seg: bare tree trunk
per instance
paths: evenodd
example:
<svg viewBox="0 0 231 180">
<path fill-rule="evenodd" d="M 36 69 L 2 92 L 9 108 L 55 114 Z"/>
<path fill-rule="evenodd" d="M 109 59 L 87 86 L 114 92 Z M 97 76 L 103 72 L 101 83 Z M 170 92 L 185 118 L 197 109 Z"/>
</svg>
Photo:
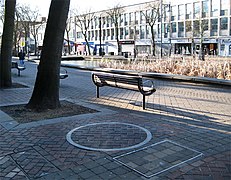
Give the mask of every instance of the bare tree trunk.
<svg viewBox="0 0 231 180">
<path fill-rule="evenodd" d="M 29 102 L 26 107 L 32 109 L 39 110 L 37 111 L 48 109 L 54 109 L 60 107 L 59 94 L 59 78 L 61 58 L 66 22 L 68 15 L 70 0 L 52 0 L 51 2 L 48 19 L 43 45 L 42 53 L 37 75 L 35 85 L 32 96 Z"/>
<path fill-rule="evenodd" d="M 87 48 L 88 54 L 89 55 L 91 55 L 90 46 L 90 45 L 87 39 L 87 36 L 84 36 Z"/>
<path fill-rule="evenodd" d="M 35 42 L 34 54 L 36 57 L 38 52 L 37 51 L 38 49 L 37 44 L 37 40 L 35 36 L 34 38 Z"/>
<path fill-rule="evenodd" d="M 5 3 L 5 16 L 3 32 L 2 39 L 1 51 L 0 60 L 0 88 L 6 87 L 10 87 L 12 86 L 11 69 L 12 49 L 13 47 L 13 40 L 14 22 L 15 8 L 16 4 L 16 0 L 6 0 Z"/>
<path fill-rule="evenodd" d="M 119 27 L 118 22 L 115 22 L 115 28 L 116 38 L 118 50 L 118 55 L 121 55 L 121 51 L 122 51 L 120 43 L 119 34 Z"/>
<path fill-rule="evenodd" d="M 68 53 L 70 56 L 71 52 L 70 40 L 69 33 L 70 32 L 67 28 L 67 26 L 65 29 L 67 37 L 67 41 L 66 39 L 67 43 Z"/>
<path fill-rule="evenodd" d="M 154 26 L 154 25 L 149 27 L 151 27 L 151 34 L 152 38 L 151 36 L 152 40 L 152 55 L 155 56 L 155 38 L 154 27 L 153 29 Z"/>
</svg>

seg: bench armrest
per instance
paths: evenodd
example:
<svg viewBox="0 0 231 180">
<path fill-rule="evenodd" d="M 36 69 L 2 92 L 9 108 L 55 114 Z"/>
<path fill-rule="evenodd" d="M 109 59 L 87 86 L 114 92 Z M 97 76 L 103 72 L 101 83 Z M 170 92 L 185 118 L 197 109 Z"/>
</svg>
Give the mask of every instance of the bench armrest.
<svg viewBox="0 0 231 180">
<path fill-rule="evenodd" d="M 64 69 L 64 73 L 60 72 L 60 76 L 59 74 L 60 79 L 64 79 L 68 77 L 67 71 L 68 70 Z"/>
<path fill-rule="evenodd" d="M 139 90 L 143 95 L 147 96 L 153 94 L 156 90 L 154 86 L 154 82 L 150 80 L 145 79 L 144 81 L 144 79 L 140 79 L 139 84 Z"/>
</svg>

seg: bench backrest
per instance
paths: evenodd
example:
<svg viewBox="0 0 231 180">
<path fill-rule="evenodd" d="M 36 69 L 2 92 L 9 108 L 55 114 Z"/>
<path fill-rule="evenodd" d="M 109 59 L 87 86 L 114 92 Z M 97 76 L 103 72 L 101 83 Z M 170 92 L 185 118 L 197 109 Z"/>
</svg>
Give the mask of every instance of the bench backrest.
<svg viewBox="0 0 231 180">
<path fill-rule="evenodd" d="M 93 74 L 93 82 L 98 86 L 111 86 L 124 88 L 122 87 L 128 85 L 132 86 L 136 86 L 136 88 L 139 84 L 140 79 L 139 77 L 135 77 L 123 75 L 108 74 L 100 74 L 96 73 L 98 74 Z"/>
<path fill-rule="evenodd" d="M 155 89 L 152 82 L 151 81 L 152 85 L 149 87 L 144 87 L 143 84 L 143 78 L 140 76 L 135 76 L 121 75 L 105 73 L 92 73 L 92 79 L 95 85 L 99 87 L 106 86 L 116 87 L 126 89 L 138 91 L 142 93 L 144 95 L 151 95 L 154 91 L 155 93 Z"/>
</svg>

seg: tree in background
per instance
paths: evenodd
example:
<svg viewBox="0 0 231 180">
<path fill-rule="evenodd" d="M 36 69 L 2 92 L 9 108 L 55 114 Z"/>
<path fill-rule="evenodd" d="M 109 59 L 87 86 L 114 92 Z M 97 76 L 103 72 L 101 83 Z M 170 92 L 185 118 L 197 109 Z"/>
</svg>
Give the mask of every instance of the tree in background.
<svg viewBox="0 0 231 180">
<path fill-rule="evenodd" d="M 29 47 L 29 43 L 30 35 L 32 35 L 35 42 L 34 52 L 36 56 L 37 54 L 37 37 L 39 28 L 45 23 L 45 19 L 43 17 L 42 19 L 38 9 L 31 9 L 30 5 L 18 5 L 17 10 L 17 16 L 18 16 L 20 21 L 19 22 L 21 26 L 22 26 L 24 30 L 22 32 L 19 28 L 18 30 L 20 31 L 19 34 L 22 38 L 23 35 L 25 39 L 25 47 Z M 27 48 L 26 51 L 27 53 Z"/>
<path fill-rule="evenodd" d="M 50 109 L 54 109 L 60 107 L 59 94 L 59 89 L 60 79 L 59 79 L 61 59 L 63 43 L 67 17 L 68 17 L 69 8 L 70 4 L 70 0 L 52 0 L 51 2 L 47 24 L 44 37 L 43 48 L 41 53 L 41 57 L 39 65 L 35 84 L 33 92 L 31 97 L 26 107 L 32 109 L 39 111 Z"/>
<path fill-rule="evenodd" d="M 110 17 L 111 20 L 114 25 L 115 30 L 115 34 L 117 43 L 118 50 L 118 54 L 121 54 L 122 50 L 120 43 L 119 34 L 119 24 L 120 18 L 124 10 L 121 5 L 118 4 L 116 5 L 112 8 L 107 11 L 107 13 Z"/>
<path fill-rule="evenodd" d="M 194 37 L 199 37 L 199 59 L 204 61 L 205 59 L 205 53 L 203 48 L 203 44 L 204 38 L 206 35 L 206 30 L 207 32 L 209 25 L 207 24 L 209 24 L 207 19 L 202 20 L 202 19 L 200 16 L 199 19 L 195 20 L 193 23 L 193 33 Z"/>
<path fill-rule="evenodd" d="M 70 33 L 72 29 L 71 25 L 72 23 L 72 18 L 69 14 L 69 16 L 66 22 L 66 26 L 65 30 L 67 39 L 66 38 L 67 44 L 68 55 L 69 54 L 71 54 L 71 50 L 70 39 Z"/>
<path fill-rule="evenodd" d="M 76 17 L 75 22 L 76 26 L 78 26 L 81 30 L 81 32 L 83 36 L 87 46 L 88 50 L 88 55 L 91 55 L 90 46 L 88 39 L 89 35 L 88 37 L 88 31 L 90 28 L 91 22 L 93 21 L 95 14 L 90 11 L 92 10 L 87 10 L 86 13 L 84 13 L 80 15 L 79 14 L 77 11 L 73 11 L 75 14 L 75 19 Z"/>
<path fill-rule="evenodd" d="M 15 22 L 13 36 L 14 40 L 13 41 L 13 56 L 17 56 L 19 51 L 19 47 L 20 41 L 21 32 L 25 31 L 24 30 L 24 28 L 22 26 L 20 22 L 20 19 L 19 14 L 17 10 L 17 6 L 16 4 L 15 17 Z"/>
<path fill-rule="evenodd" d="M 1 47 L 0 64 L 0 88 L 9 87 L 11 87 L 12 86 L 11 69 L 12 49 L 13 43 L 13 36 L 14 22 L 15 12 L 16 0 L 6 0 L 5 2 L 5 6 L 4 25 L 3 30 Z"/>
<path fill-rule="evenodd" d="M 158 2 L 151 2 L 150 4 L 149 2 L 146 8 L 147 9 L 146 11 L 142 11 L 142 13 L 145 18 L 145 20 L 147 24 L 150 28 L 151 34 L 152 50 L 152 55 L 155 56 L 155 50 L 156 52 L 155 43 L 155 25 L 158 20 L 160 17 L 160 3 Z"/>
<path fill-rule="evenodd" d="M 0 20 L 2 23 L 3 25 L 4 21 L 4 8 L 0 8 Z"/>
</svg>

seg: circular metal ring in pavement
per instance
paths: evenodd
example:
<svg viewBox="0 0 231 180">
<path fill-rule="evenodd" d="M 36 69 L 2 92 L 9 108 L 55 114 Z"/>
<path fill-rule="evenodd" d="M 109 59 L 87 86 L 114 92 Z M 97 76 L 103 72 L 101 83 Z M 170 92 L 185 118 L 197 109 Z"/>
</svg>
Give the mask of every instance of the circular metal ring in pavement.
<svg viewBox="0 0 231 180">
<path fill-rule="evenodd" d="M 151 140 L 152 136 L 151 132 L 144 128 L 137 125 L 127 123 L 113 122 L 105 122 L 103 123 L 97 123 L 89 124 L 82 126 L 76 128 L 70 131 L 66 136 L 67 141 L 71 144 L 77 147 L 88 150 L 99 151 L 114 151 L 127 150 L 135 148 L 142 146 Z"/>
</svg>

